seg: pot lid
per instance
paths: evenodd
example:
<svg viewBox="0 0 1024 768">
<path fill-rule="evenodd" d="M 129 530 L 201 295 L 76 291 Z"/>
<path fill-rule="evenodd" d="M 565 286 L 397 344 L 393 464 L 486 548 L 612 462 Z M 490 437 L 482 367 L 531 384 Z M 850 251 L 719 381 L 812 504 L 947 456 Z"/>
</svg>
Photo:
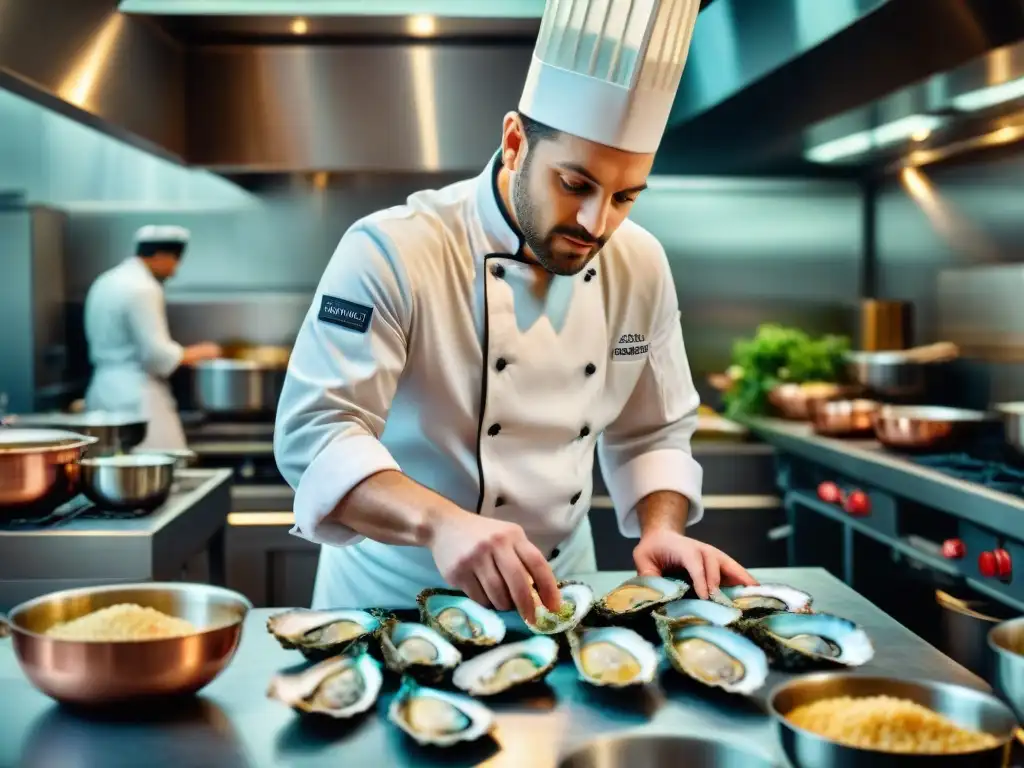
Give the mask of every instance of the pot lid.
<svg viewBox="0 0 1024 768">
<path fill-rule="evenodd" d="M 79 448 L 98 442 L 98 438 L 82 435 L 74 432 L 52 429 L 6 428 L 0 430 L 0 453 L 17 453 L 34 452 L 59 448 Z"/>
</svg>

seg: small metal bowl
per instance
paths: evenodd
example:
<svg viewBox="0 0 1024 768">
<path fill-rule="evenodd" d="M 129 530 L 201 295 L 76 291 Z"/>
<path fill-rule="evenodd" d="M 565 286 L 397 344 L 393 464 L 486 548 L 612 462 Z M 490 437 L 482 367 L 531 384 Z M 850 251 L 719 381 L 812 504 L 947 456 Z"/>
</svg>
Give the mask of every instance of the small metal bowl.
<svg viewBox="0 0 1024 768">
<path fill-rule="evenodd" d="M 51 593 L 17 605 L 0 624 L 12 635 L 14 652 L 21 669 L 38 690 L 60 702 L 88 706 L 113 705 L 195 693 L 217 677 L 233 658 L 238 646 L 245 617 L 253 608 L 249 600 L 237 592 L 208 585 L 189 583 L 146 583 L 82 588 Z M 124 603 L 135 604 L 188 620 L 200 630 L 195 634 L 176 638 L 118 642 L 74 641 L 49 637 L 44 633 L 57 622 L 69 621 L 106 607 Z"/>
<path fill-rule="evenodd" d="M 878 402 L 865 399 L 844 400 L 831 400 L 815 403 L 812 410 L 812 424 L 815 432 L 822 435 L 836 437 L 870 436 L 873 431 L 873 416 L 881 407 Z"/>
<path fill-rule="evenodd" d="M 773 768 L 778 765 L 762 753 L 746 749 L 731 742 L 695 737 L 653 734 L 602 738 L 586 743 L 559 761 L 558 768 L 661 768 L 665 766 L 684 766 L 691 768 Z"/>
<path fill-rule="evenodd" d="M 1003 768 L 1018 724 L 1013 712 L 995 696 L 964 686 L 939 682 L 868 676 L 852 673 L 821 673 L 798 677 L 774 687 L 769 698 L 769 706 L 784 753 L 795 768 L 857 768 L 862 765 L 871 768 L 905 768 L 909 766 L 926 765 L 956 768 L 962 766 Z M 861 697 L 883 695 L 910 700 L 926 707 L 963 727 L 992 734 L 999 742 L 992 748 L 967 753 L 945 754 L 908 754 L 858 748 L 844 745 L 793 725 L 786 717 L 795 708 L 821 699 L 846 696 Z"/>
<path fill-rule="evenodd" d="M 979 411 L 938 406 L 905 406 L 885 405 L 872 416 L 876 439 L 887 447 L 912 451 L 946 448 L 975 437 L 997 419 L 994 415 Z"/>
<path fill-rule="evenodd" d="M 161 453 L 137 453 L 131 454 L 83 459 L 81 463 L 81 474 L 82 490 L 89 499 L 102 508 L 113 510 L 153 510 L 165 502 L 171 490 L 177 458 Z"/>
<path fill-rule="evenodd" d="M 992 668 L 993 685 L 999 695 L 1013 707 L 1018 717 L 1024 719 L 1024 617 L 1018 617 L 1000 623 L 990 629 L 987 638 L 988 646 L 993 653 Z"/>
<path fill-rule="evenodd" d="M 854 397 L 857 393 L 855 388 L 834 383 L 806 384 L 787 383 L 775 386 L 768 393 L 768 401 L 785 419 L 808 421 L 812 418 L 813 409 L 817 403 L 845 397 Z"/>
</svg>

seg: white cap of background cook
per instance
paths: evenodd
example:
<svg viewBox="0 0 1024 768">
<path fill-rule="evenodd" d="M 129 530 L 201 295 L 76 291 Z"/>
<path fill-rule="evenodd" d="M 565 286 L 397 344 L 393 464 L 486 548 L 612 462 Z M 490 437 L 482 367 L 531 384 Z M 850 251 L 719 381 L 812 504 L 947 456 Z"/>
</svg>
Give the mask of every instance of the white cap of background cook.
<svg viewBox="0 0 1024 768">
<path fill-rule="evenodd" d="M 579 137 L 628 151 L 651 154 L 657 150 L 666 127 L 687 57 L 701 0 L 548 0 L 519 109 L 534 120 Z"/>
</svg>

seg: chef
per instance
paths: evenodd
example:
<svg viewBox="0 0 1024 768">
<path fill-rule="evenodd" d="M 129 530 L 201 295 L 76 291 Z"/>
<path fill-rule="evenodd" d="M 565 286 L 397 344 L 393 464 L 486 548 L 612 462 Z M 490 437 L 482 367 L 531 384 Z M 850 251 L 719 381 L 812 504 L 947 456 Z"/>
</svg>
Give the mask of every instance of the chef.
<svg viewBox="0 0 1024 768">
<path fill-rule="evenodd" d="M 297 337 L 277 413 L 274 450 L 279 468 L 295 492 L 293 533 L 322 545 L 312 607 L 411 607 L 424 587 L 453 587 L 484 604 L 534 617 L 533 587 L 548 609 L 558 608 L 557 578 L 596 570 L 589 515 L 595 446 L 622 535 L 639 539 L 632 554 L 640 575 L 686 569 L 702 598 L 721 583 L 756 583 L 734 559 L 684 533 L 702 517 L 702 470 L 690 452 L 699 401 L 685 354 L 675 287 L 664 250 L 653 236 L 626 217 L 646 184 L 685 62 L 699 3 L 695 0 L 640 4 L 576 1 L 576 26 L 568 26 L 549 0 L 519 108 L 503 118 L 500 150 L 476 178 L 412 195 L 406 203 L 368 216 L 350 227 L 330 259 Z"/>
<path fill-rule="evenodd" d="M 176 404 L 167 382 L 168 377 L 180 366 L 220 356 L 219 346 L 208 342 L 185 347 L 172 340 L 169 334 L 162 284 L 175 274 L 189 240 L 189 231 L 179 226 L 144 226 L 136 232 L 133 254 L 97 278 L 88 291 L 84 309 L 84 327 L 93 373 L 86 395 L 86 409 L 134 413 L 148 420 L 146 436 L 137 449 L 185 449 L 186 443 Z"/>
</svg>

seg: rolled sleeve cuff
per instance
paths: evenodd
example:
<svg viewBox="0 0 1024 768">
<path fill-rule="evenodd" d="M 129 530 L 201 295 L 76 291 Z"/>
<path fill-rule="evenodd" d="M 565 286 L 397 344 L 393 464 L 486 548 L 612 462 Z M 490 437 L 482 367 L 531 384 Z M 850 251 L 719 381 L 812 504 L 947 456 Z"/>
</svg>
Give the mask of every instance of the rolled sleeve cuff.
<svg viewBox="0 0 1024 768">
<path fill-rule="evenodd" d="M 676 449 L 664 449 L 647 452 L 631 460 L 616 470 L 608 480 L 608 490 L 616 511 L 621 533 L 624 537 L 638 538 L 641 533 L 636 508 L 639 501 L 651 493 L 658 491 L 671 491 L 678 492 L 689 500 L 688 526 L 699 522 L 703 515 L 703 507 L 701 497 L 703 469 L 688 452 Z"/>
<path fill-rule="evenodd" d="M 356 543 L 364 537 L 347 526 L 325 519 L 354 487 L 369 476 L 384 470 L 400 470 L 399 466 L 386 447 L 371 435 L 357 435 L 336 440 L 318 455 L 303 473 L 296 491 L 294 506 L 295 525 L 289 533 L 315 543 L 344 546 Z"/>
</svg>

